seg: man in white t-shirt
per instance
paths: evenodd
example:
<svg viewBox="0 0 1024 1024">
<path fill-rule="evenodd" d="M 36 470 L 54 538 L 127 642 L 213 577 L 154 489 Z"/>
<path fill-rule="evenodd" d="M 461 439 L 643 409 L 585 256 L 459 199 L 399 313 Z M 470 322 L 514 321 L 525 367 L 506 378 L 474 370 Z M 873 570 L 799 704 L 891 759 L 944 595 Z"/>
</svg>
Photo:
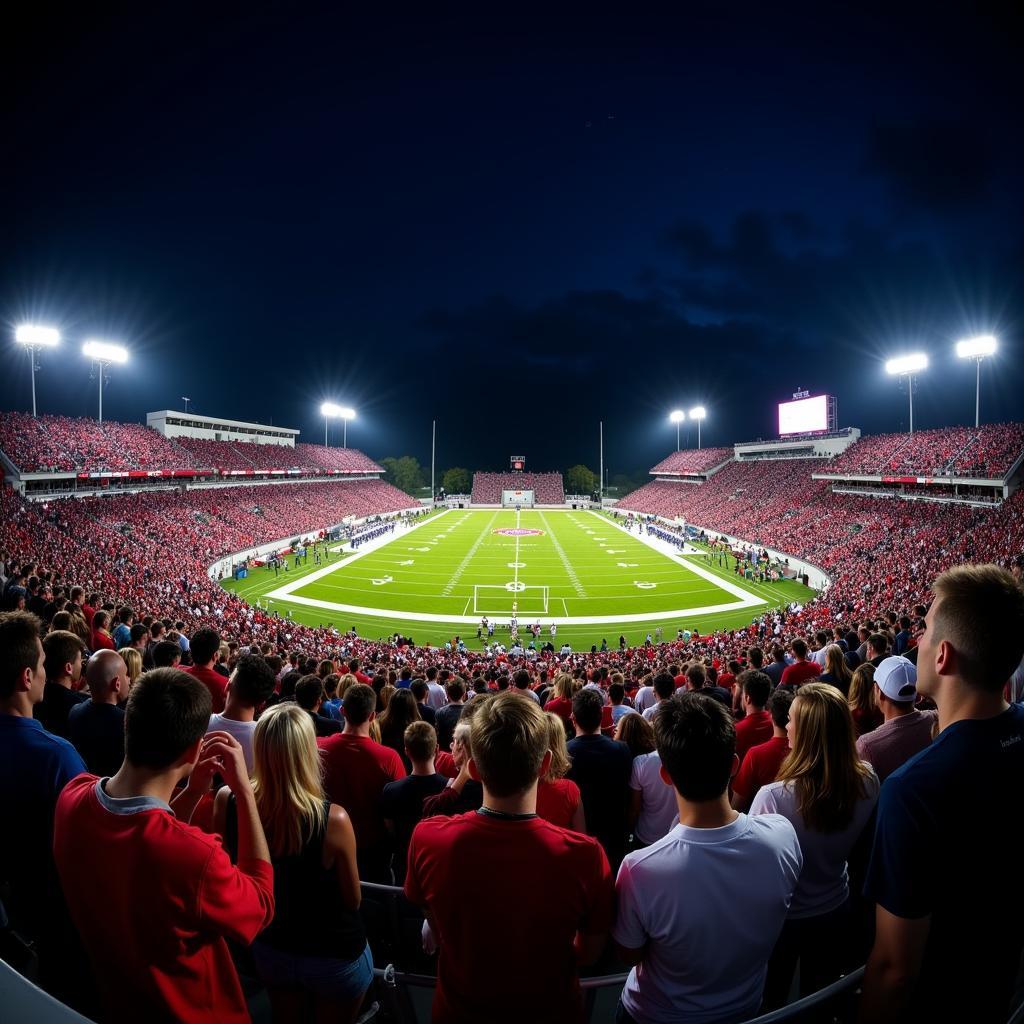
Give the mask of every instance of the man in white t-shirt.
<svg viewBox="0 0 1024 1024">
<path fill-rule="evenodd" d="M 247 768 L 251 774 L 253 767 L 252 737 L 255 729 L 255 713 L 274 692 L 276 680 L 273 671 L 262 656 L 249 654 L 240 657 L 228 681 L 224 712 L 212 714 L 207 732 L 225 731 L 237 739 L 242 747 Z"/>
<path fill-rule="evenodd" d="M 654 678 L 653 689 L 658 701 L 642 711 L 643 718 L 651 723 L 660 706 L 673 697 L 676 691 L 674 678 L 669 673 L 660 673 Z"/>
<path fill-rule="evenodd" d="M 734 725 L 723 704 L 697 692 L 682 692 L 663 705 L 654 720 L 662 780 L 674 786 L 679 822 L 662 839 L 625 857 L 617 877 L 618 917 L 613 933 L 619 956 L 632 968 L 621 996 L 618 1024 L 699 1024 L 704 1021 L 755 1017 L 760 1006 L 768 959 L 783 925 L 803 862 L 794 827 L 779 814 L 753 818 L 730 809 L 727 783 L 737 767 Z"/>
<path fill-rule="evenodd" d="M 648 846 L 665 836 L 677 823 L 679 817 L 674 787 L 665 784 L 661 776 L 661 761 L 657 750 L 649 753 L 636 756 L 633 761 L 630 782 L 630 793 L 629 820 L 636 844 L 640 846 Z"/>
</svg>

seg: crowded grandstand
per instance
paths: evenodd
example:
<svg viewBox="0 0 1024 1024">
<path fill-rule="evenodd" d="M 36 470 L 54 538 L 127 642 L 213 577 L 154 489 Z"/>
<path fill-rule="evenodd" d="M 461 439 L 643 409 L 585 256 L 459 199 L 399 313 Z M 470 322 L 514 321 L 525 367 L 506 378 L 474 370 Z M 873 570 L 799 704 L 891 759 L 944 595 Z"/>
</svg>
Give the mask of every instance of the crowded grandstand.
<svg viewBox="0 0 1024 1024">
<path fill-rule="evenodd" d="M 486 615 L 475 641 L 418 646 L 404 636 L 307 625 L 227 591 L 221 579 L 243 568 L 292 571 L 393 544 L 397 529 L 435 510 L 386 481 L 383 466 L 358 450 L 298 443 L 295 431 L 205 417 L 169 429 L 166 414 L 148 426 L 6 412 L 0 416 L 1 725 L 4 735 L 3 958 L 91 1020 L 426 1020 L 480 1021 L 613 1019 L 621 1021 L 739 1021 L 788 1007 L 846 1020 L 879 1007 L 881 976 L 925 948 L 912 923 L 933 912 L 934 948 L 913 998 L 917 1019 L 998 1019 L 1009 1004 L 1015 956 L 965 948 L 960 941 L 978 903 L 996 905 L 999 874 L 939 906 L 933 888 L 970 858 L 971 836 L 914 802 L 938 786 L 971 803 L 970 828 L 1007 798 L 1019 767 L 993 751 L 1024 749 L 1024 499 L 1022 423 L 863 437 L 859 432 L 674 451 L 650 469 L 650 482 L 616 500 L 586 499 L 612 522 L 686 554 L 713 554 L 727 569 L 762 551 L 817 568 L 826 582 L 809 600 L 758 609 L 741 628 L 703 632 L 682 618 L 658 636 L 575 650 L 555 642 L 558 615 L 546 617 L 552 642 L 489 644 Z M 572 508 L 560 472 L 476 472 L 468 505 L 500 510 L 514 494 L 547 511 Z M 491 928 L 532 960 L 505 1007 L 493 1003 L 486 982 L 504 968 Z M 501 879 L 525 870 L 534 877 L 528 907 L 502 891 Z M 952 969 L 977 971 L 978 987 L 962 997 L 941 987 Z M 485 919 L 463 897 L 470 877 L 487 876 Z M 1008 833 L 989 833 L 990 866 L 1012 864 Z M 93 881 L 106 872 L 125 879 L 120 901 Z M 113 963 L 103 963 L 126 929 L 141 937 Z M 979 772 L 999 786 L 975 801 Z M 134 897 L 165 886 L 185 895 Z M 966 757 L 980 766 L 953 783 Z"/>
</svg>

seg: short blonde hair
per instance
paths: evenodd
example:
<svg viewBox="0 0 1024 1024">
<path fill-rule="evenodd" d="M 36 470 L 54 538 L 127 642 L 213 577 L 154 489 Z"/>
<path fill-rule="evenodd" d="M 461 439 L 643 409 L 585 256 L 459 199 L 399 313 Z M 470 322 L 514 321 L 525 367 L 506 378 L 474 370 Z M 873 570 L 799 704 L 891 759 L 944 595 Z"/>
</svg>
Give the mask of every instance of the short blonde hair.
<svg viewBox="0 0 1024 1024">
<path fill-rule="evenodd" d="M 549 732 L 549 749 L 551 753 L 551 761 L 548 771 L 542 781 L 550 783 L 562 778 L 568 774 L 572 764 L 567 746 L 564 720 L 560 716 L 547 711 L 544 716 L 547 720 Z"/>
<path fill-rule="evenodd" d="M 544 757 L 549 749 L 549 728 L 547 718 L 534 701 L 523 699 L 521 695 L 506 691 L 485 702 L 472 717 L 471 732 L 472 757 L 482 782 L 490 792 L 499 797 L 510 796 L 524 792 L 537 782 Z"/>
</svg>

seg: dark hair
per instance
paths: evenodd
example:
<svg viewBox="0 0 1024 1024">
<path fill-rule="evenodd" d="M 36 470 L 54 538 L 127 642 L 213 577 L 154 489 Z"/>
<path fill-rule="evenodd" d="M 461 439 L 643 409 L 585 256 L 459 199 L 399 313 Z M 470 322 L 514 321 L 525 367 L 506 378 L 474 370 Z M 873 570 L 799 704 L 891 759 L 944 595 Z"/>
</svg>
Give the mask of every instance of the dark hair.
<svg viewBox="0 0 1024 1024">
<path fill-rule="evenodd" d="M 376 694 L 372 688 L 366 684 L 356 683 L 349 687 L 345 694 L 343 701 L 343 706 L 345 722 L 353 726 L 360 726 L 366 723 L 375 711 L 377 701 Z"/>
<path fill-rule="evenodd" d="M 727 789 L 732 772 L 735 753 L 735 728 L 730 714 L 718 700 L 696 692 L 684 692 L 659 706 L 653 717 L 656 745 L 661 761 L 679 794 L 689 801 L 702 802 L 720 797 Z"/>
<path fill-rule="evenodd" d="M 257 655 L 248 654 L 239 657 L 229 680 L 232 694 L 247 707 L 257 707 L 267 701 L 274 691 L 276 679 L 271 667 L 265 659 Z"/>
<path fill-rule="evenodd" d="M 464 680 L 457 676 L 453 676 L 447 683 L 445 688 L 449 701 L 456 702 L 462 699 L 465 695 L 466 689 Z"/>
<path fill-rule="evenodd" d="M 794 653 L 800 660 L 805 659 L 808 651 L 808 647 L 804 640 L 797 638 L 792 641 L 791 647 Z"/>
<path fill-rule="evenodd" d="M 790 706 L 794 698 L 792 691 L 787 688 L 779 687 L 768 697 L 767 708 L 771 715 L 773 723 L 777 728 L 784 729 L 788 726 Z"/>
<path fill-rule="evenodd" d="M 747 656 L 748 662 L 751 668 L 759 669 L 762 668 L 764 660 L 764 654 L 761 648 L 757 647 L 750 647 L 747 652 Z"/>
<path fill-rule="evenodd" d="M 63 674 L 64 666 L 74 660 L 77 653 L 88 651 L 85 643 L 74 633 L 64 630 L 54 630 L 43 636 L 43 645 L 45 656 L 44 666 L 47 679 L 54 680 Z"/>
<path fill-rule="evenodd" d="M 161 668 L 142 674 L 130 691 L 125 718 L 125 752 L 127 760 L 134 766 L 160 770 L 169 767 L 206 733 L 212 709 L 211 693 L 202 682 L 189 674 L 175 668 Z"/>
<path fill-rule="evenodd" d="M 295 702 L 306 711 L 313 711 L 318 701 L 322 700 L 324 695 L 324 689 L 322 680 L 318 675 L 310 673 L 300 678 L 295 687 Z"/>
<path fill-rule="evenodd" d="M 697 690 L 703 687 L 706 679 L 706 674 L 703 664 L 697 663 L 690 666 L 686 672 L 686 677 L 693 690 Z"/>
<path fill-rule="evenodd" d="M 884 655 L 888 648 L 888 641 L 885 635 L 878 633 L 874 633 L 869 636 L 867 643 L 869 647 Z"/>
<path fill-rule="evenodd" d="M 754 668 L 740 673 L 736 680 L 742 687 L 744 693 L 755 707 L 760 710 L 764 708 L 772 690 L 772 679 L 766 674 Z"/>
<path fill-rule="evenodd" d="M 601 695 L 594 689 L 583 688 L 574 695 L 572 702 L 572 714 L 577 725 L 586 732 L 592 732 L 599 728 L 601 724 L 603 709 L 603 703 Z"/>
<path fill-rule="evenodd" d="M 530 675 L 528 671 L 524 670 L 518 670 L 513 676 L 513 683 L 516 688 L 525 690 L 529 688 L 530 682 Z"/>
<path fill-rule="evenodd" d="M 209 628 L 204 628 L 197 631 L 191 639 L 190 644 L 194 664 L 202 666 L 207 664 L 218 653 L 220 646 L 220 637 L 216 630 Z"/>
<path fill-rule="evenodd" d="M 622 683 L 614 682 L 609 685 L 608 692 L 611 703 L 616 704 L 621 704 L 625 696 L 625 689 Z"/>
<path fill-rule="evenodd" d="M 619 741 L 625 744 L 629 749 L 632 757 L 655 751 L 655 740 L 653 726 L 640 713 L 628 713 L 621 718 L 617 731 Z"/>
<path fill-rule="evenodd" d="M 417 702 L 421 701 L 429 694 L 429 689 L 426 682 L 419 678 L 412 681 L 408 689 L 410 690 Z"/>
<path fill-rule="evenodd" d="M 169 640 L 161 640 L 155 646 L 153 652 L 153 660 L 155 668 L 173 667 L 175 658 L 181 659 L 182 651 L 180 646 L 177 642 Z"/>
<path fill-rule="evenodd" d="M 660 673 L 654 677 L 653 688 L 657 696 L 662 699 L 666 699 L 672 696 L 676 688 L 673 676 L 667 673 Z"/>
<path fill-rule="evenodd" d="M 386 708 L 379 719 L 382 743 L 400 752 L 404 751 L 404 736 L 406 728 L 415 721 L 421 720 L 417 701 L 410 689 L 400 688 L 393 693 Z"/>
<path fill-rule="evenodd" d="M 0 612 L 0 699 L 10 698 L 15 692 L 18 678 L 26 668 L 36 669 L 39 657 L 39 648 L 37 642 L 41 638 L 42 624 L 38 617 L 25 611 Z"/>
<path fill-rule="evenodd" d="M 135 622 L 130 628 L 130 643 L 134 645 L 140 640 L 151 633 L 150 629 L 142 622 Z"/>
</svg>

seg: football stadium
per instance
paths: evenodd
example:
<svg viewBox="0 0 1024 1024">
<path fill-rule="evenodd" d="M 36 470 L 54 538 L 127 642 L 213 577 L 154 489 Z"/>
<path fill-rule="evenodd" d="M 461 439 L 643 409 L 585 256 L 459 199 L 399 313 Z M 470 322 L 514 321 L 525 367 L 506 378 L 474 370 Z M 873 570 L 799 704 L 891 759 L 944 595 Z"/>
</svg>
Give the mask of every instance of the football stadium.
<svg viewBox="0 0 1024 1024">
<path fill-rule="evenodd" d="M 773 11 L 548 12 L 535 28 L 524 11 L 281 9 L 255 3 L 243 12 L 26 8 L 12 27 L 6 265 L 0 292 L 0 1024 L 1023 1024 L 1024 913 L 1016 877 L 1024 841 L 1024 376 L 1017 28 L 996 11 Z"/>
</svg>

